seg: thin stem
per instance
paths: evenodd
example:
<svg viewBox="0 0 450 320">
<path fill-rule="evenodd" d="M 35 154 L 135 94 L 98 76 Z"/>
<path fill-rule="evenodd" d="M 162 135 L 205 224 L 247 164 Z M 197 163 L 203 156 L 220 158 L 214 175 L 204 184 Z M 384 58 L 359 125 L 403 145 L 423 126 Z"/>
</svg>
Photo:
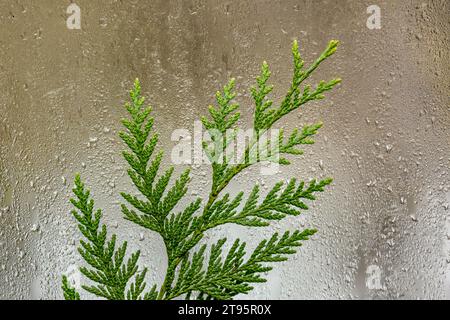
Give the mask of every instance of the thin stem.
<svg viewBox="0 0 450 320">
<path fill-rule="evenodd" d="M 174 263 L 176 260 L 174 262 L 170 262 L 169 260 L 168 266 L 166 271 L 164 280 L 157 298 L 157 300 L 163 300 L 168 287 L 172 284 L 173 280 L 173 275 L 177 266 L 179 263 L 178 261 L 176 264 Z"/>
</svg>

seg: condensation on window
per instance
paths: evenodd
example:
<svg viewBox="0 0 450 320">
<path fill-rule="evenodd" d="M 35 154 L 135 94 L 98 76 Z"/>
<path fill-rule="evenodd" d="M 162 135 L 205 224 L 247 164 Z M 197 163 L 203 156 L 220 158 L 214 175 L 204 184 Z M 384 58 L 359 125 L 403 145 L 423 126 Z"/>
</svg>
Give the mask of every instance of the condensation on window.
<svg viewBox="0 0 450 320">
<path fill-rule="evenodd" d="M 80 234 L 72 216 L 69 201 L 75 173 L 80 173 L 91 190 L 98 206 L 104 209 L 104 221 L 120 240 L 128 240 L 130 248 L 142 250 L 141 266 L 149 266 L 146 282 L 160 284 L 168 261 L 160 237 L 125 220 L 120 211 L 120 192 L 133 190 L 120 152 L 125 148 L 117 135 L 126 112 L 123 106 L 134 79 L 139 78 L 155 118 L 155 128 L 160 134 L 159 148 L 165 150 L 164 166 L 170 165 L 171 135 L 175 129 L 193 130 L 194 122 L 207 113 L 207 106 L 214 102 L 214 94 L 232 77 L 236 78 L 237 101 L 241 104 L 240 128 L 250 128 L 253 104 L 249 92 L 262 61 L 267 61 L 272 71 L 271 83 L 276 85 L 271 97 L 277 105 L 288 88 L 292 73 L 290 49 L 293 39 L 298 39 L 302 56 L 307 64 L 311 63 L 333 38 L 341 41 L 338 52 L 317 69 L 311 83 L 338 76 L 344 80 L 338 88 L 326 94 L 326 98 L 297 110 L 278 125 L 288 131 L 305 124 L 324 121 L 315 144 L 304 148 L 305 153 L 275 175 L 261 176 L 257 167 L 243 173 L 227 189 L 230 193 L 249 192 L 253 184 L 260 183 L 265 191 L 278 181 L 294 177 L 303 180 L 332 176 L 335 182 L 301 216 L 289 218 L 261 230 L 228 225 L 208 233 L 204 242 L 224 237 L 244 239 L 250 247 L 273 232 L 314 227 L 319 231 L 300 248 L 298 253 L 269 273 L 267 282 L 258 284 L 247 297 L 257 299 L 429 299 L 450 298 L 450 146 L 449 1 L 376 1 L 376 7 L 357 1 L 171 1 L 110 1 L 105 5 L 83 0 L 75 1 L 80 11 L 67 11 L 67 4 L 49 1 L 36 3 L 7 0 L 0 5 L 0 299 L 61 299 L 61 274 L 68 274 L 74 283 L 86 283 L 77 270 L 83 263 L 76 249 Z M 194 165 L 187 198 L 208 195 L 211 170 L 207 165 Z M 70 15 L 79 12 L 79 28 L 76 20 L 67 21 Z M 176 165 L 176 171 L 181 172 L 185 165 Z M 81 298 L 94 298 L 84 292 Z"/>
</svg>

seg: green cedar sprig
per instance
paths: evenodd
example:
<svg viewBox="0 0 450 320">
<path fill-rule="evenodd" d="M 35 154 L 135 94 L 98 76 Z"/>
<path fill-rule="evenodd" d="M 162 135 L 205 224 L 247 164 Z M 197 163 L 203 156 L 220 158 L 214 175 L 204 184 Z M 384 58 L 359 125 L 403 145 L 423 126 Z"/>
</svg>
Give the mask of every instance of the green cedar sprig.
<svg viewBox="0 0 450 320">
<path fill-rule="evenodd" d="M 145 294 L 141 297 L 146 285 L 144 280 L 147 269 L 145 268 L 139 272 L 137 263 L 140 255 L 140 251 L 135 251 L 126 261 L 127 241 L 117 247 L 116 235 L 113 234 L 108 241 L 107 230 L 106 225 L 101 225 L 101 221 L 102 213 L 101 209 L 94 210 L 94 201 L 90 196 L 90 192 L 83 184 L 79 175 L 76 175 L 73 191 L 76 197 L 69 200 L 76 209 L 71 211 L 78 223 L 78 227 L 84 239 L 80 240 L 80 245 L 77 250 L 90 267 L 81 267 L 80 272 L 97 285 L 83 285 L 82 288 L 89 292 L 101 297 L 112 300 L 134 299 L 149 298 L 153 293 Z M 63 279 L 63 286 L 64 294 L 66 299 L 79 299 L 79 294 L 69 285 L 66 276 Z M 134 277 L 134 283 L 130 282 Z"/>
<path fill-rule="evenodd" d="M 253 123 L 255 134 L 250 144 L 246 147 L 242 161 L 236 164 L 229 162 L 226 156 L 226 149 L 232 138 L 228 133 L 237 130 L 236 124 L 240 117 L 239 104 L 235 102 L 234 78 L 216 94 L 216 106 L 209 106 L 209 117 L 202 117 L 201 121 L 210 134 L 212 143 L 203 142 L 203 148 L 212 165 L 212 185 L 207 200 L 195 199 L 179 212 L 173 210 L 185 195 L 190 178 L 188 169 L 171 183 L 174 167 L 167 168 L 163 173 L 159 173 L 163 155 L 161 151 L 154 154 L 158 141 L 158 135 L 152 132 L 154 120 L 150 115 L 151 107 L 145 105 L 145 99 L 141 94 L 140 82 L 136 80 L 130 94 L 130 102 L 125 105 L 130 117 L 121 121 L 127 131 L 118 133 L 129 149 L 122 154 L 129 165 L 128 174 L 137 190 L 138 194 L 120 193 L 125 201 L 121 206 L 125 218 L 160 235 L 167 251 L 168 263 L 163 282 L 158 291 L 156 284 L 145 294 L 147 268 L 138 272 L 139 251 L 132 253 L 126 261 L 126 241 L 116 249 L 116 236 L 112 235 L 108 241 L 106 225 L 100 225 L 101 210 L 94 211 L 94 203 L 79 176 L 75 177 L 75 198 L 70 200 L 77 210 L 72 212 L 85 239 L 80 241 L 79 253 L 91 268 L 84 267 L 79 270 L 96 285 L 82 287 L 97 296 L 109 299 L 172 299 L 178 297 L 204 299 L 230 299 L 239 294 L 245 294 L 251 291 L 254 283 L 264 282 L 264 274 L 272 269 L 271 263 L 283 261 L 317 230 L 306 229 L 302 231 L 286 232 L 280 237 L 277 233 L 262 242 L 251 252 L 247 254 L 245 242 L 236 239 L 226 254 L 223 249 L 227 239 L 222 239 L 211 246 L 207 263 L 207 244 L 197 247 L 207 231 L 220 225 L 231 223 L 251 227 L 264 227 L 287 216 L 296 216 L 309 207 L 305 202 L 315 200 L 317 194 L 333 181 L 330 177 L 319 181 L 313 180 L 308 184 L 291 179 L 285 186 L 283 182 L 277 183 L 264 197 L 260 193 L 259 185 L 255 185 L 247 197 L 242 191 L 232 198 L 228 193 L 221 195 L 223 191 L 238 174 L 255 163 L 269 160 L 286 166 L 291 162 L 284 156 L 303 154 L 300 146 L 314 143 L 313 137 L 322 126 L 321 122 L 296 129 L 287 137 L 280 129 L 273 148 L 270 140 L 266 143 L 267 152 L 263 154 L 257 146 L 261 138 L 278 120 L 310 101 L 324 99 L 324 92 L 332 89 L 341 79 L 322 81 L 313 89 L 310 84 L 302 85 L 323 61 L 335 52 L 339 42 L 332 40 L 324 51 L 306 70 L 295 40 L 292 47 L 294 70 L 291 86 L 279 106 L 275 107 L 269 96 L 273 89 L 268 83 L 270 72 L 268 64 L 263 62 L 260 75 L 256 79 L 256 86 L 250 90 L 255 103 Z M 78 292 L 70 286 L 67 278 L 63 277 L 62 287 L 66 300 L 80 299 Z M 252 156 L 257 161 L 249 161 Z"/>
</svg>

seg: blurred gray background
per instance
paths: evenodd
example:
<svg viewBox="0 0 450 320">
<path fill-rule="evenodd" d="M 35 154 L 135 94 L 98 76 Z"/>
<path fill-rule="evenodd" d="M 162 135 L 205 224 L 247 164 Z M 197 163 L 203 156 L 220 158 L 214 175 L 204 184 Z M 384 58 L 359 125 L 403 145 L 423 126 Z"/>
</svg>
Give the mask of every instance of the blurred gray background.
<svg viewBox="0 0 450 320">
<path fill-rule="evenodd" d="M 98 205 L 105 209 L 105 221 L 113 232 L 143 251 L 142 264 L 149 265 L 148 283 L 161 283 L 166 261 L 163 244 L 159 237 L 124 220 L 120 212 L 120 192 L 131 187 L 120 152 L 124 148 L 117 135 L 124 112 L 123 106 L 134 78 L 140 77 L 145 95 L 154 107 L 155 127 L 161 134 L 160 146 L 166 150 L 165 166 L 170 164 L 171 134 L 175 128 L 192 129 L 194 121 L 205 114 L 215 92 L 231 77 L 237 78 L 238 99 L 243 115 L 241 126 L 248 129 L 253 105 L 248 92 L 263 60 L 267 60 L 273 73 L 274 99 L 277 103 L 287 90 L 292 71 L 290 50 L 293 39 L 298 39 L 306 64 L 312 62 L 332 38 L 342 41 L 337 53 L 316 71 L 314 81 L 340 76 L 344 83 L 322 100 L 292 114 L 280 125 L 289 129 L 320 120 L 325 123 L 314 145 L 305 149 L 305 154 L 276 176 L 261 177 L 256 169 L 243 174 L 228 190 L 233 193 L 264 180 L 266 190 L 277 181 L 295 176 L 305 180 L 315 177 L 333 176 L 334 183 L 303 216 L 276 223 L 271 228 L 252 230 L 235 226 L 227 226 L 208 233 L 207 241 L 223 236 L 244 238 L 252 245 L 275 230 L 315 227 L 320 231 L 287 262 L 279 265 L 269 274 L 267 283 L 258 285 L 248 298 L 265 299 L 427 299 L 450 298 L 450 142 L 449 1 L 314 1 L 310 0 L 212 1 L 177 0 L 127 1 L 74 1 L 81 9 L 81 30 L 69 30 L 66 25 L 68 1 L 3 0 L 0 7 L 0 299 L 61 299 L 60 276 L 72 265 L 82 264 L 74 242 L 80 237 L 68 203 L 74 172 L 80 172 L 90 187 Z M 188 196 L 205 195 L 209 189 L 209 169 L 195 166 Z M 374 4 L 381 8 L 381 29 L 368 29 L 366 8 Z"/>
</svg>

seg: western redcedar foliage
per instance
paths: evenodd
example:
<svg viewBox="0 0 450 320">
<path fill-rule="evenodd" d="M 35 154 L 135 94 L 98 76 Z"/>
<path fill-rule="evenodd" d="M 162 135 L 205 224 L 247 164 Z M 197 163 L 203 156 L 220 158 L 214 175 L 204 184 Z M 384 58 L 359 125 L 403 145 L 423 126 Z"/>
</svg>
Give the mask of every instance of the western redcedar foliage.
<svg viewBox="0 0 450 320">
<path fill-rule="evenodd" d="M 127 255 L 127 242 L 117 244 L 116 235 L 108 236 L 107 227 L 101 223 L 102 211 L 94 208 L 94 201 L 78 174 L 75 179 L 74 196 L 71 202 L 75 208 L 72 213 L 83 236 L 77 249 L 87 264 L 79 270 L 91 281 L 82 288 L 95 295 L 108 299 L 171 299 L 179 297 L 187 299 L 230 299 L 239 294 L 246 294 L 252 290 L 255 283 L 264 282 L 264 274 L 272 269 L 272 263 L 287 260 L 287 256 L 296 252 L 296 248 L 317 231 L 312 229 L 288 231 L 281 235 L 275 233 L 271 237 L 260 242 L 252 252 L 247 253 L 246 243 L 236 239 L 229 250 L 224 250 L 225 238 L 211 244 L 200 244 L 205 232 L 220 225 L 232 223 L 250 227 L 267 227 L 271 221 L 280 220 L 287 216 L 295 216 L 308 209 L 305 200 L 315 200 L 315 194 L 331 183 L 332 179 L 328 178 L 320 181 L 298 182 L 292 178 L 286 186 L 280 181 L 263 197 L 257 184 L 247 196 L 242 191 L 234 197 L 222 192 L 237 175 L 255 162 L 270 160 L 288 166 L 289 160 L 284 156 L 302 154 L 300 146 L 314 143 L 312 138 L 321 127 L 321 123 L 306 125 L 301 130 L 296 129 L 286 138 L 283 131 L 279 131 L 277 148 L 271 149 L 264 155 L 258 153 L 253 162 L 248 160 L 253 156 L 252 145 L 246 146 L 243 162 L 232 163 L 224 157 L 226 145 L 226 130 L 235 130 L 240 115 L 238 111 L 239 105 L 235 102 L 234 83 L 233 79 L 216 95 L 217 107 L 209 106 L 209 116 L 201 119 L 206 130 L 219 132 L 222 136 L 211 135 L 213 147 L 204 141 L 203 147 L 212 165 L 212 186 L 207 200 L 195 199 L 180 212 L 174 212 L 174 208 L 185 195 L 190 181 L 189 169 L 185 170 L 172 184 L 173 166 L 159 175 L 163 153 L 155 151 L 159 136 L 153 132 L 153 119 L 150 115 L 151 108 L 144 105 L 145 99 L 141 95 L 140 82 L 136 80 L 130 94 L 131 101 L 125 105 L 130 118 L 121 120 L 126 130 L 120 133 L 121 138 L 129 149 L 122 154 L 129 165 L 128 174 L 139 194 L 120 193 L 125 201 L 121 206 L 124 217 L 142 227 L 159 234 L 164 242 L 168 258 L 168 263 L 163 283 L 159 285 L 147 286 L 145 279 L 147 268 L 138 271 L 139 250 Z M 268 97 L 273 88 L 268 82 L 270 75 L 268 64 L 264 62 L 251 93 L 255 103 L 253 123 L 256 141 L 280 119 L 310 101 L 324 98 L 324 92 L 333 88 L 341 80 L 322 81 L 315 87 L 303 84 L 322 62 L 336 51 L 338 41 L 332 40 L 316 61 L 306 68 L 298 50 L 298 43 L 294 42 L 292 48 L 294 67 L 291 87 L 277 108 Z M 65 299 L 80 299 L 79 293 L 70 284 L 67 278 L 63 276 L 62 287 Z M 221 139 L 220 147 L 215 147 L 217 139 Z"/>
</svg>

